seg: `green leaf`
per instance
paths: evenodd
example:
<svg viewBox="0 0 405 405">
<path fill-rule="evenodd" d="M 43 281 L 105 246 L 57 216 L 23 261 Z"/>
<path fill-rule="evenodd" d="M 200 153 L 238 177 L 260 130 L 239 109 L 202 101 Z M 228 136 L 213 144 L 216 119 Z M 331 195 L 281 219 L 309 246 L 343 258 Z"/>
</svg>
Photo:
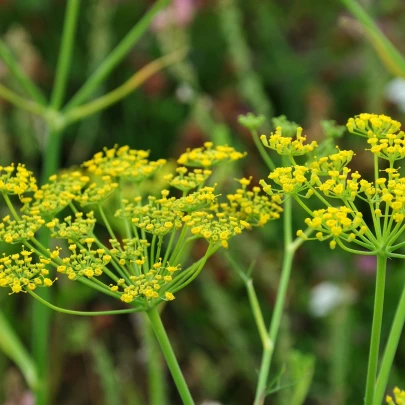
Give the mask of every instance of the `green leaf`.
<svg viewBox="0 0 405 405">
<path fill-rule="evenodd" d="M 13 329 L 4 314 L 0 311 L 0 348 L 18 367 L 26 380 L 27 383 L 32 390 L 35 390 L 38 384 L 38 378 L 36 365 L 21 341 L 19 337 Z"/>
</svg>

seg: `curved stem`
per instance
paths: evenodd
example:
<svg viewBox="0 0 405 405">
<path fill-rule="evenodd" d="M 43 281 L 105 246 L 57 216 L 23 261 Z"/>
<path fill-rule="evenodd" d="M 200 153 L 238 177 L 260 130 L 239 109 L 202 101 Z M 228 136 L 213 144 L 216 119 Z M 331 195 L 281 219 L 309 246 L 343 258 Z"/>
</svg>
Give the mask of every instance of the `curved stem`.
<svg viewBox="0 0 405 405">
<path fill-rule="evenodd" d="M 373 318 L 370 347 L 369 356 L 365 397 L 365 405 L 373 405 L 376 378 L 378 362 L 380 341 L 381 330 L 383 311 L 384 298 L 385 278 L 387 257 L 382 255 L 377 255 L 377 273 L 375 295 Z"/>
<path fill-rule="evenodd" d="M 182 373 L 175 355 L 166 332 L 157 309 L 155 307 L 150 309 L 146 312 L 152 327 L 158 340 L 168 366 L 177 388 L 184 405 L 195 405 L 186 382 Z"/>
<path fill-rule="evenodd" d="M 266 164 L 267 168 L 271 171 L 275 170 L 276 167 L 274 163 L 265 149 L 265 148 L 260 139 L 256 130 L 252 130 L 251 132 L 253 140 L 262 158 Z"/>
<path fill-rule="evenodd" d="M 71 310 L 59 307 L 52 304 L 47 301 L 32 291 L 27 289 L 26 291 L 31 295 L 37 300 L 48 307 L 58 312 L 72 315 L 85 316 L 95 316 L 114 315 L 131 313 L 144 311 L 142 308 L 135 308 L 118 310 L 104 311 L 81 311 Z"/>
<path fill-rule="evenodd" d="M 383 401 L 383 399 L 387 385 L 389 376 L 402 332 L 405 321 L 405 287 L 404 287 L 392 325 L 391 329 L 384 353 L 379 374 L 375 388 L 375 392 L 373 405 L 380 405 Z"/>
<path fill-rule="evenodd" d="M 20 108 L 34 114 L 39 115 L 46 118 L 47 113 L 47 109 L 43 106 L 33 101 L 27 100 L 25 98 L 21 97 L 15 93 L 11 90 L 1 84 L 0 85 L 0 98 L 6 100 L 12 104 L 16 107 Z"/>
<path fill-rule="evenodd" d="M 292 237 L 292 199 L 287 199 L 284 204 L 284 257 L 280 282 L 279 286 L 274 310 L 269 330 L 269 343 L 263 350 L 258 382 L 255 396 L 254 405 L 260 405 L 264 404 L 266 390 L 268 381 L 268 377 L 275 345 L 277 338 L 284 308 L 285 299 L 289 282 L 295 249 L 294 248 L 295 246 Z"/>
</svg>

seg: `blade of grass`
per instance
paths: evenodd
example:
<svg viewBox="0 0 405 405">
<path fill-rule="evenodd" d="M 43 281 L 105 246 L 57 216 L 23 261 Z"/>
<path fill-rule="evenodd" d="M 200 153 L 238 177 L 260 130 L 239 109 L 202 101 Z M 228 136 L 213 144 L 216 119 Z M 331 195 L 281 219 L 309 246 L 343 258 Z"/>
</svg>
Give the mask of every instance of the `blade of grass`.
<svg viewBox="0 0 405 405">
<path fill-rule="evenodd" d="M 23 375 L 29 387 L 34 391 L 38 385 L 38 377 L 36 365 L 16 333 L 2 312 L 0 312 L 0 349 L 16 364 Z"/>
<path fill-rule="evenodd" d="M 88 100 L 94 91 L 129 52 L 136 43 L 149 27 L 151 22 L 157 13 L 169 3 L 169 0 L 158 0 L 136 25 L 127 34 L 93 74 L 89 78 L 81 88 L 66 105 L 66 112 L 73 108 Z"/>
</svg>

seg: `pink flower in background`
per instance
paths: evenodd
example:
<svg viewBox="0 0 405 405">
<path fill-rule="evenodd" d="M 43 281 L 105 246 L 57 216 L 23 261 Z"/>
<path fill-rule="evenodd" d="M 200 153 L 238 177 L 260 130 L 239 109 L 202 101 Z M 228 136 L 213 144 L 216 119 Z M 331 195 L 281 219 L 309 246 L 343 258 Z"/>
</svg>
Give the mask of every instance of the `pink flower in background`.
<svg viewBox="0 0 405 405">
<path fill-rule="evenodd" d="M 23 394 L 22 395 L 22 396 L 15 400 L 12 400 L 5 403 L 2 405 L 35 405 L 34 397 L 31 392 L 27 392 Z"/>
<path fill-rule="evenodd" d="M 154 30 L 162 30 L 169 26 L 173 25 L 178 26 L 187 26 L 192 20 L 195 13 L 196 7 L 196 0 L 173 0 L 170 6 L 165 9 L 158 14 L 155 18 L 153 22 L 152 26 Z"/>
<path fill-rule="evenodd" d="M 355 264 L 356 268 L 360 270 L 363 274 L 370 275 L 374 275 L 376 271 L 376 257 L 374 256 L 365 256 L 359 255 L 355 257 Z"/>
</svg>

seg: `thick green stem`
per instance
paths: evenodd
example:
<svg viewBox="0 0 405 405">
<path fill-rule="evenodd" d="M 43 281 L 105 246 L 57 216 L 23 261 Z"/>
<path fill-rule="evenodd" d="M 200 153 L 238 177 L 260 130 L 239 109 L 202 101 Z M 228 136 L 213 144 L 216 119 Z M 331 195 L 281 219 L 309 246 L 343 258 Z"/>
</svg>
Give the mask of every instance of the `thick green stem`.
<svg viewBox="0 0 405 405">
<path fill-rule="evenodd" d="M 150 322 L 161 347 L 163 353 L 170 371 L 174 380 L 179 393 L 184 405 L 194 405 L 194 402 L 192 398 L 189 390 L 174 353 L 157 309 L 155 308 L 148 309 L 147 314 Z"/>
<path fill-rule="evenodd" d="M 375 295 L 373 319 L 368 366 L 365 399 L 365 405 L 373 405 L 375 387 L 377 371 L 379 352 L 381 329 L 383 312 L 384 296 L 385 283 L 386 265 L 387 259 L 385 255 L 377 255 L 377 271 Z"/>
<path fill-rule="evenodd" d="M 405 321 L 405 288 L 404 288 L 401 296 L 393 322 L 383 357 L 375 388 L 374 400 L 373 405 L 379 405 L 382 403 L 384 396 L 395 355 L 403 329 Z"/>
<path fill-rule="evenodd" d="M 65 93 L 68 75 L 72 60 L 72 53 L 77 22 L 80 0 L 69 0 L 67 5 L 62 40 L 58 61 L 56 75 L 51 100 L 52 109 L 59 110 L 62 105 Z"/>
<path fill-rule="evenodd" d="M 144 325 L 143 338 L 148 357 L 148 375 L 149 397 L 149 401 L 150 405 L 163 405 L 167 404 L 167 399 L 165 389 L 164 369 L 161 356 L 161 353 L 151 326 L 147 320 Z"/>
<path fill-rule="evenodd" d="M 47 136 L 47 141 L 43 155 L 43 164 L 41 178 L 41 183 L 43 184 L 48 181 L 48 178 L 57 171 L 59 167 L 60 155 L 61 144 L 62 138 L 62 132 L 50 130 Z"/>
<path fill-rule="evenodd" d="M 292 237 L 292 199 L 287 199 L 284 204 L 284 243 L 285 249 L 281 277 L 274 310 L 269 330 L 269 340 L 270 344 L 265 347 L 263 351 L 261 364 L 259 373 L 259 377 L 255 396 L 254 405 L 263 405 L 265 398 L 265 394 L 267 386 L 270 367 L 274 350 L 274 346 L 277 339 L 284 308 L 285 300 L 290 277 L 294 254 L 295 252 Z"/>
</svg>

